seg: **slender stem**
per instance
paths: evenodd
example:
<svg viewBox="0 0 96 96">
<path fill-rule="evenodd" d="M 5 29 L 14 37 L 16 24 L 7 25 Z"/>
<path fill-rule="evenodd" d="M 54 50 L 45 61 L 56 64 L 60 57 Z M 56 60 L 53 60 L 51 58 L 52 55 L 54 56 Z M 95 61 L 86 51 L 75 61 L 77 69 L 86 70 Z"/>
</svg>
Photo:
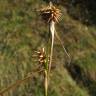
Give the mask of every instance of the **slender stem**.
<svg viewBox="0 0 96 96">
<path fill-rule="evenodd" d="M 44 72 L 44 82 L 45 92 L 45 96 L 47 96 L 48 92 L 48 71 L 46 69 Z"/>
<path fill-rule="evenodd" d="M 49 24 L 49 35 L 51 32 L 51 39 L 52 37 L 51 42 L 50 48 L 51 47 L 50 57 L 50 61 L 46 63 L 48 64 L 48 68 L 45 72 L 45 96 L 47 96 L 48 92 L 49 78 L 51 69 L 52 61 L 53 52 L 54 38 L 55 26 L 55 22 L 53 21 L 52 20 Z M 48 55 L 49 53 L 49 41 L 48 43 Z M 50 38 L 50 36 L 48 37 Z M 50 41 L 50 39 L 48 40 Z M 49 58 L 49 57 L 48 56 L 48 58 Z"/>
<path fill-rule="evenodd" d="M 49 30 L 52 36 L 51 39 L 52 37 L 51 46 L 51 51 L 50 56 L 49 69 L 49 74 L 50 74 L 52 62 L 53 51 L 54 39 L 55 26 L 55 22 L 53 20 L 50 22 L 49 29 Z"/>
<path fill-rule="evenodd" d="M 56 37 L 60 42 L 66 55 L 68 56 L 69 62 L 68 62 L 70 66 L 71 60 L 71 59 L 70 55 L 67 51 L 64 45 L 63 44 L 63 43 L 58 34 L 55 29 L 55 35 Z"/>
<path fill-rule="evenodd" d="M 9 86 L 1 91 L 0 92 L 0 96 L 2 96 L 5 92 L 9 92 L 8 91 L 13 89 L 17 87 L 19 85 L 25 82 L 34 76 L 32 73 L 31 74 L 26 76 L 25 78 L 21 80 L 17 80 L 15 83 Z M 44 70 L 42 69 L 42 70 L 37 71 L 35 72 L 40 72 Z"/>
</svg>

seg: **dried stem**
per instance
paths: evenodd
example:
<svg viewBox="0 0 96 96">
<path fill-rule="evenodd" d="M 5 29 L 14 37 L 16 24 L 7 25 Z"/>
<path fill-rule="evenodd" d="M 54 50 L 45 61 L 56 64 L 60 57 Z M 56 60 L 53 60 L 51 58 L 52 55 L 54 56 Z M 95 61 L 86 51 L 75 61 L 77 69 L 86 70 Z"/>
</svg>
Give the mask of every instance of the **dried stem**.
<svg viewBox="0 0 96 96">
<path fill-rule="evenodd" d="M 32 71 L 30 75 L 28 74 L 24 79 L 20 80 L 19 80 L 15 83 L 6 88 L 1 91 L 0 92 L 0 96 L 3 96 L 4 93 L 8 92 L 8 91 L 13 89 L 19 85 L 25 82 L 31 78 L 33 77 Z M 36 71 L 36 72 L 40 72 L 44 70 L 38 70 L 40 71 Z"/>
<path fill-rule="evenodd" d="M 45 96 L 49 95 L 48 94 L 48 71 L 46 69 L 44 72 L 44 84 L 45 92 Z"/>
<path fill-rule="evenodd" d="M 56 37 L 60 42 L 62 46 L 64 51 L 68 58 L 68 62 L 69 66 L 71 62 L 71 57 L 69 53 L 67 51 L 64 45 L 63 44 L 63 43 L 58 34 L 55 29 L 55 35 Z"/>
<path fill-rule="evenodd" d="M 49 74 L 50 74 L 52 62 L 53 51 L 54 39 L 55 26 L 55 22 L 53 21 L 51 21 L 49 26 L 49 30 L 50 32 L 52 37 L 50 38 L 52 38 L 51 45 L 51 51 L 50 56 L 49 69 Z"/>
<path fill-rule="evenodd" d="M 47 96 L 48 85 L 50 80 L 49 81 L 50 77 L 49 79 L 50 75 L 51 67 L 52 63 L 53 49 L 54 41 L 55 27 L 55 23 L 58 22 L 59 18 L 60 18 L 61 14 L 60 10 L 54 6 L 53 5 L 51 1 L 49 4 L 49 6 L 45 7 L 40 10 L 41 15 L 43 20 L 47 22 L 49 25 L 49 33 L 51 33 L 51 46 L 50 44 L 51 50 L 50 55 L 50 59 L 47 65 L 48 65 L 48 70 L 45 70 L 45 75 L 44 73 L 45 77 L 44 76 L 45 82 L 44 80 L 45 83 L 45 96 Z M 49 53 L 49 50 L 48 51 Z"/>
</svg>

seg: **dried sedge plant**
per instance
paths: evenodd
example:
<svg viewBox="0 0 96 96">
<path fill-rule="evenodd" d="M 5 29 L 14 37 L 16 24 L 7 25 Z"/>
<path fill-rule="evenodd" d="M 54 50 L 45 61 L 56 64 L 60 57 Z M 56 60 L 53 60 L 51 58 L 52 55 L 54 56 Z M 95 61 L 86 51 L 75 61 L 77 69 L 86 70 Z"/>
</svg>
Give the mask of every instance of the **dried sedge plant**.
<svg viewBox="0 0 96 96">
<path fill-rule="evenodd" d="M 68 63 L 70 64 L 71 60 L 70 56 L 66 50 L 62 42 L 62 41 L 56 31 L 55 26 L 55 22 L 56 24 L 59 20 L 61 16 L 61 10 L 60 10 L 54 6 L 53 5 L 51 1 L 49 4 L 50 5 L 39 10 L 41 14 L 42 19 L 49 24 L 49 31 L 51 34 L 51 39 L 52 37 L 51 41 L 52 39 L 51 44 L 50 60 L 48 66 L 48 84 L 49 82 L 49 78 L 52 64 L 53 48 L 54 42 L 54 34 L 56 37 L 60 42 L 62 46 L 65 53 L 67 54 L 69 61 Z M 48 85 L 47 86 L 48 88 Z"/>
<path fill-rule="evenodd" d="M 66 50 L 62 42 L 62 41 L 59 36 L 57 32 L 56 31 L 55 27 L 55 23 L 58 22 L 61 16 L 61 10 L 60 10 L 54 6 L 53 5 L 51 1 L 49 4 L 50 5 L 46 7 L 39 10 L 41 13 L 42 19 L 48 23 L 49 25 L 49 30 L 51 34 L 52 39 L 51 46 L 50 60 L 49 67 L 49 72 L 50 74 L 52 60 L 53 50 L 54 38 L 54 34 L 56 37 L 60 42 L 64 50 L 64 51 L 67 55 L 69 60 L 69 65 L 71 61 L 71 60 L 70 56 Z"/>
<path fill-rule="evenodd" d="M 50 72 L 52 60 L 53 50 L 54 39 L 55 29 L 55 23 L 58 22 L 59 18 L 60 18 L 61 14 L 60 10 L 54 6 L 53 5 L 50 1 L 49 6 L 46 7 L 41 9 L 41 11 L 40 9 L 41 15 L 43 20 L 49 23 L 49 30 L 51 34 L 52 38 L 51 47 L 50 59 L 49 68 L 49 74 Z"/>
</svg>

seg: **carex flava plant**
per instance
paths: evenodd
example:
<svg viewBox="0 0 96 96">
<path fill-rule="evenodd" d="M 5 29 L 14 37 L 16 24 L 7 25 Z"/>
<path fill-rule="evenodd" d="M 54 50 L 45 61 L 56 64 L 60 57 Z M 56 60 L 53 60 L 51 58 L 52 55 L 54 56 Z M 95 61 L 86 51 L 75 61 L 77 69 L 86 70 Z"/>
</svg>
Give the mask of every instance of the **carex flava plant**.
<svg viewBox="0 0 96 96">
<path fill-rule="evenodd" d="M 50 56 L 49 64 L 47 64 L 48 66 L 47 77 L 48 75 L 47 80 L 48 78 L 47 83 L 48 85 L 49 81 L 49 80 L 51 68 L 52 62 L 53 50 L 54 40 L 54 36 L 56 36 L 56 37 L 60 42 L 62 46 L 64 51 L 68 57 L 69 61 L 68 63 L 70 64 L 71 58 L 70 60 L 70 56 L 66 50 L 62 42 L 62 41 L 56 31 L 55 26 L 56 23 L 60 21 L 59 20 L 61 16 L 61 10 L 56 7 L 51 3 L 53 2 L 50 2 L 48 6 L 41 9 L 40 10 L 41 16 L 44 21 L 47 22 L 48 26 L 49 24 L 49 31 L 51 34 L 51 43 L 50 50 L 50 54 L 49 58 Z M 47 87 L 45 93 L 48 94 L 46 93 L 48 88 Z M 48 86 L 49 85 L 45 86 L 48 87 Z M 45 96 L 47 96 L 46 94 Z"/>
<path fill-rule="evenodd" d="M 54 41 L 55 27 L 55 23 L 58 22 L 61 15 L 61 13 L 59 9 L 54 6 L 53 5 L 50 1 L 49 6 L 45 7 L 41 9 L 40 10 L 41 16 L 44 21 L 47 22 L 48 26 L 49 24 L 49 31 L 51 34 L 51 44 L 50 48 L 51 48 L 50 52 L 50 56 L 47 58 L 51 58 L 48 60 L 50 61 L 44 64 L 47 64 L 48 67 L 47 70 L 45 68 L 45 96 L 47 96 L 47 94 L 48 90 L 47 92 L 48 89 L 49 77 L 51 69 L 52 62 L 53 50 Z"/>
<path fill-rule="evenodd" d="M 60 38 L 57 32 L 56 31 L 55 25 L 58 21 L 59 23 L 59 20 L 61 16 L 61 10 L 56 7 L 51 3 L 53 2 L 50 2 L 48 6 L 43 8 L 39 10 L 41 14 L 42 19 L 48 23 L 49 27 L 49 31 L 51 34 L 51 40 L 52 38 L 51 45 L 51 49 L 50 58 L 49 71 L 50 72 L 52 60 L 53 48 L 54 40 L 54 36 L 56 36 L 56 37 L 60 42 L 64 50 L 64 51 L 68 57 L 69 60 L 68 60 L 70 64 L 71 59 L 69 54 L 66 50 L 61 39 Z"/>
<path fill-rule="evenodd" d="M 46 7 L 41 9 L 40 11 L 41 13 L 42 19 L 48 23 L 49 27 L 49 32 L 50 30 L 52 40 L 51 45 L 51 50 L 50 57 L 49 68 L 49 72 L 50 72 L 52 60 L 53 48 L 54 41 L 55 27 L 55 23 L 58 22 L 61 15 L 61 11 L 57 8 L 54 6 L 53 5 L 51 1 L 49 4 L 50 5 Z"/>
</svg>

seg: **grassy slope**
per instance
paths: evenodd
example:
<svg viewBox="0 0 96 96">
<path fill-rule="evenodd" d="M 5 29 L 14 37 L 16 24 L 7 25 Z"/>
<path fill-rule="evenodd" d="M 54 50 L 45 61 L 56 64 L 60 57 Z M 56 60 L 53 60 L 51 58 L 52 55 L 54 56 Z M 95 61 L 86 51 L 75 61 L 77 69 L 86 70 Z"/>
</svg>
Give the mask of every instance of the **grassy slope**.
<svg viewBox="0 0 96 96">
<path fill-rule="evenodd" d="M 39 16 L 36 12 L 32 12 L 31 9 L 38 8 L 43 2 L 38 1 L 40 0 L 15 0 L 18 2 L 16 2 L 12 0 L 1 0 L 0 3 L 0 55 L 0 89 L 2 89 L 15 82 L 16 80 L 24 78 L 25 75 L 33 69 L 34 69 L 35 65 L 34 61 L 32 58 L 32 54 L 37 48 L 46 44 L 45 39 L 46 36 L 45 33 L 47 34 L 48 33 L 47 28 L 45 24 L 41 22 L 40 18 L 37 16 Z M 82 24 L 78 21 L 73 20 L 66 12 L 64 7 L 60 6 L 60 7 L 64 13 L 63 14 L 62 19 L 58 25 L 57 23 L 57 29 L 59 34 L 60 31 L 60 35 L 65 43 L 64 43 L 66 47 L 70 53 L 72 58 L 72 62 L 73 62 L 80 66 L 86 71 L 87 75 L 95 81 L 96 80 L 95 75 L 96 66 L 95 62 L 96 56 L 96 52 L 95 54 L 96 49 L 95 28 L 93 27 L 88 26 L 88 27 Z M 50 96 L 89 96 L 88 93 L 87 89 L 82 86 L 80 88 L 76 83 L 71 77 L 69 73 L 67 72 L 66 68 L 62 67 L 65 61 L 64 58 L 65 57 L 63 53 L 61 45 L 59 45 L 59 42 L 56 42 L 54 52 L 54 57 L 56 61 L 53 63 L 56 63 L 56 69 L 53 70 L 53 73 L 51 77 L 52 78 L 49 92 Z M 36 77 L 30 80 L 26 83 L 23 85 L 19 86 L 14 90 L 7 94 L 6 92 L 5 96 L 34 96 L 43 96 L 42 80 L 42 78 L 37 75 Z"/>
</svg>

